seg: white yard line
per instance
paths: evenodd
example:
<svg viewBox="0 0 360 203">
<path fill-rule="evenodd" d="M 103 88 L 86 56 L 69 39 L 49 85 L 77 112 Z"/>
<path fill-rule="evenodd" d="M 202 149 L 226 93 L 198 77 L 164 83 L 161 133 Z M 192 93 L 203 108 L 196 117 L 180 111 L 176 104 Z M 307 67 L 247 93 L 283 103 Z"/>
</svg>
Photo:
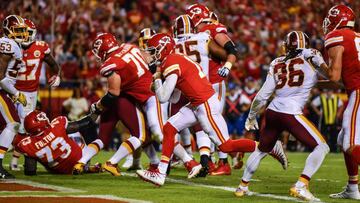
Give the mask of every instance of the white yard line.
<svg viewBox="0 0 360 203">
<path fill-rule="evenodd" d="M 1 182 L 12 183 L 16 183 L 31 186 L 41 188 L 50 189 L 54 190 L 58 192 L 67 193 L 80 193 L 87 192 L 83 190 L 70 188 L 58 186 L 46 184 L 36 182 L 27 180 L 15 179 L 13 180 L 4 180 Z M 33 192 L 47 192 L 45 191 L 30 191 Z M 10 191 L 0 191 L 0 193 L 8 192 Z"/>
<path fill-rule="evenodd" d="M 64 197 L 83 198 L 94 198 L 111 200 L 124 201 L 131 203 L 152 203 L 149 201 L 140 200 L 125 198 L 119 197 L 111 195 L 62 195 L 64 196 L 60 195 L 1 195 L 0 197 L 38 197 L 42 198 L 51 197 L 49 198 L 56 197 L 54 198 L 60 197 L 58 198 Z"/>
<path fill-rule="evenodd" d="M 190 182 L 185 180 L 181 180 L 170 178 L 166 178 L 166 181 L 174 183 L 177 183 L 191 186 L 198 187 L 209 188 L 211 189 L 222 190 L 231 192 L 235 192 L 236 188 L 223 186 L 219 186 L 202 184 Z M 266 194 L 254 192 L 253 191 L 251 196 L 255 196 L 269 198 L 281 200 L 283 200 L 295 202 L 305 202 L 296 198 L 287 196 L 276 195 L 270 194 Z M 124 173 L 123 171 L 122 175 L 133 177 L 137 177 L 137 175 L 133 173 Z"/>
</svg>

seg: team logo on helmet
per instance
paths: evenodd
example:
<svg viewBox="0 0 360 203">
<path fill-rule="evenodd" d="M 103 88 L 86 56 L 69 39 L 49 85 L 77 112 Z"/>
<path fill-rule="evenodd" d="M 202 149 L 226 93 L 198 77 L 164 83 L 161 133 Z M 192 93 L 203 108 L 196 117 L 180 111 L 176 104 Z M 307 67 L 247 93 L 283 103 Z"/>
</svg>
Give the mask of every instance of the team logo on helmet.
<svg viewBox="0 0 360 203">
<path fill-rule="evenodd" d="M 335 8 L 332 9 L 328 11 L 330 12 L 328 13 L 329 15 L 334 17 L 338 15 L 339 15 L 340 11 L 339 9 Z"/>
</svg>

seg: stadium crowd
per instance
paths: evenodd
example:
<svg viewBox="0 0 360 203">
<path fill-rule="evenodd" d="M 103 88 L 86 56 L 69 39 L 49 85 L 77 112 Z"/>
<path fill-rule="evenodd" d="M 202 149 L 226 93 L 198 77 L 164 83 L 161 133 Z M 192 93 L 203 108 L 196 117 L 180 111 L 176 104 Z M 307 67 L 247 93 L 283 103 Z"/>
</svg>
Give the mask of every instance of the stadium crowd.
<svg viewBox="0 0 360 203">
<path fill-rule="evenodd" d="M 11 13 L 18 13 L 33 20 L 37 26 L 38 37 L 48 42 L 52 48 L 54 54 L 63 71 L 61 87 L 65 88 L 82 86 L 82 96 L 87 98 L 89 102 L 98 98 L 93 92 L 97 89 L 104 88 L 98 75 L 98 64 L 90 49 L 90 43 L 97 33 L 106 31 L 113 33 L 123 42 L 137 43 L 139 31 L 145 27 L 151 27 L 160 32 L 171 32 L 171 26 L 177 16 L 183 13 L 184 9 L 195 1 L 182 1 L 178 0 L 172 1 L 165 0 L 157 1 L 105 0 L 101 1 L 87 0 L 57 0 L 53 1 L 16 0 L 4 2 L 0 5 L 0 17 L 3 18 Z M 236 127 L 239 123 L 244 124 L 250 102 L 243 102 L 240 98 L 244 93 L 251 100 L 251 95 L 255 95 L 256 91 L 265 77 L 269 64 L 281 51 L 282 38 L 291 30 L 302 30 L 310 36 L 312 47 L 322 50 L 323 45 L 322 30 L 322 21 L 328 9 L 333 5 L 341 2 L 350 5 L 354 8 L 359 8 L 360 2 L 349 0 L 338 1 L 332 0 L 317 1 L 311 0 L 271 1 L 271 6 L 266 5 L 267 0 L 212 0 L 205 2 L 207 6 L 217 14 L 222 24 L 226 25 L 232 39 L 240 51 L 242 57 L 233 69 L 228 84 L 228 101 L 239 101 L 239 113 L 236 117 L 241 119 L 232 121 Z M 226 111 L 229 123 L 232 113 L 228 102 Z M 315 112 L 313 121 L 318 123 L 320 114 Z M 235 129 L 234 134 L 242 134 L 243 128 Z M 313 112 L 315 108 L 309 108 L 308 111 Z M 359 16 L 359 9 L 354 10 Z M 254 83 L 249 88 L 248 82 Z M 321 94 L 317 92 L 313 97 Z"/>
</svg>

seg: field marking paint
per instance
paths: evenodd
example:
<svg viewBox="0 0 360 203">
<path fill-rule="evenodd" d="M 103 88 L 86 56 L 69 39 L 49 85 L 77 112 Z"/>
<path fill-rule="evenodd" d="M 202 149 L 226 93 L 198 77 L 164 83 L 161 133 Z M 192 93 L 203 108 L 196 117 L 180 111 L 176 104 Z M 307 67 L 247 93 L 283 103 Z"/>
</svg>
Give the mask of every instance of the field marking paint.
<svg viewBox="0 0 360 203">
<path fill-rule="evenodd" d="M 192 186 L 196 187 L 200 187 L 221 190 L 233 192 L 235 192 L 236 188 L 224 186 L 219 186 L 202 184 L 191 182 L 185 180 L 181 180 L 170 178 L 166 178 L 166 181 L 174 183 L 177 183 Z M 293 197 L 276 195 L 270 194 L 266 194 L 254 192 L 250 192 L 253 194 L 249 196 L 255 196 L 269 198 L 281 200 L 283 200 L 295 202 L 306 202 Z M 131 173 L 123 173 L 125 172 L 121 173 L 126 176 L 135 177 L 139 177 L 135 174 Z M 316 203 L 320 203 L 322 202 L 318 202 Z"/>
<path fill-rule="evenodd" d="M 7 197 L 11 198 L 22 197 L 31 197 L 50 198 L 63 198 L 67 197 L 76 198 L 94 198 L 110 200 L 119 201 L 126 201 L 130 203 L 153 203 L 149 201 L 132 199 L 119 197 L 112 195 L 0 195 L 0 197 Z"/>
<path fill-rule="evenodd" d="M 65 187 L 52 185 L 41 183 L 36 182 L 27 180 L 16 179 L 14 180 L 4 180 L 1 182 L 10 183 L 14 183 L 26 185 L 36 187 L 55 190 L 58 192 L 67 193 L 82 193 L 86 192 L 86 191 L 78 189 L 69 188 Z M 30 191 L 33 192 L 47 192 L 45 191 Z M 8 192 L 10 191 L 0 191 L 0 193 Z"/>
</svg>

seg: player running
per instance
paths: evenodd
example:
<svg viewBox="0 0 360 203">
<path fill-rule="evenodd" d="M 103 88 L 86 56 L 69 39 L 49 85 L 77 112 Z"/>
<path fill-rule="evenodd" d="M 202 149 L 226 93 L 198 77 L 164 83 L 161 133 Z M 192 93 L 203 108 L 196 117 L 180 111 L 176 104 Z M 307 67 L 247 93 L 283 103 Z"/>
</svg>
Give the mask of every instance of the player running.
<svg viewBox="0 0 360 203">
<path fill-rule="evenodd" d="M 317 129 L 307 118 L 302 115 L 302 110 L 309 96 L 311 88 L 317 83 L 317 73 L 312 64 L 306 59 L 316 56 L 319 60 L 314 64 L 318 66 L 326 64 L 318 50 L 308 49 L 308 38 L 306 34 L 300 31 L 293 31 L 287 34 L 284 44 L 286 48 L 286 55 L 275 59 L 272 62 L 265 82 L 252 103 L 251 108 L 244 127 L 248 130 L 258 130 L 258 125 L 256 116 L 259 112 L 266 104 L 269 98 L 274 94 L 275 96 L 268 106 L 265 113 L 265 126 L 261 128 L 259 146 L 248 158 L 241 182 L 235 193 L 236 196 L 240 197 L 251 194 L 248 188 L 249 181 L 254 173 L 257 169 L 261 161 L 273 147 L 282 131 L 288 131 L 301 142 L 312 150 L 305 163 L 304 169 L 298 180 L 290 189 L 290 195 L 297 197 L 303 200 L 317 200 L 309 190 L 309 182 L 311 178 L 320 167 L 326 155 L 330 151 L 326 141 Z"/>
<path fill-rule="evenodd" d="M 339 193 L 330 195 L 331 198 L 346 199 L 360 199 L 360 195 L 358 187 L 358 166 L 360 162 L 360 76 L 360 34 L 354 31 L 355 21 L 355 15 L 352 9 L 344 5 L 338 5 L 331 8 L 323 22 L 323 28 L 325 36 L 325 45 L 329 58 L 330 63 L 328 69 L 325 65 L 322 69 L 327 73 L 329 80 L 338 82 L 341 78 L 348 95 L 349 101 L 343 115 L 342 128 L 338 136 L 338 143 L 341 147 L 343 152 L 349 180 L 345 190 Z M 318 59 L 314 57 L 313 60 L 315 61 Z"/>
<path fill-rule="evenodd" d="M 199 32 L 204 32 L 208 33 L 216 44 L 225 49 L 226 53 L 226 60 L 219 59 L 218 57 L 211 56 L 211 60 L 209 61 L 208 70 L 203 69 L 205 73 L 208 72 L 209 80 L 216 92 L 218 96 L 218 100 L 220 101 L 220 107 L 223 112 L 225 104 L 225 98 L 226 90 L 225 79 L 230 73 L 232 67 L 236 61 L 238 52 L 234 44 L 228 35 L 226 27 L 217 21 L 218 19 L 216 15 L 212 12 L 205 6 L 201 4 L 193 4 L 186 9 L 186 14 L 189 15 L 198 33 Z M 231 175 L 231 168 L 228 162 L 228 154 L 219 151 L 219 160 L 217 168 L 211 172 L 211 175 Z M 198 132 L 199 136 L 207 136 L 202 132 Z M 214 145 L 212 145 L 212 151 L 215 151 Z"/>
<path fill-rule="evenodd" d="M 159 186 L 165 184 L 166 172 L 174 147 L 175 136 L 179 131 L 192 126 L 199 121 L 205 132 L 209 134 L 210 138 L 219 148 L 222 152 L 235 152 L 239 151 L 246 152 L 253 152 L 256 148 L 256 142 L 248 139 L 231 140 L 229 137 L 226 124 L 219 107 L 219 101 L 215 92 L 202 70 L 199 64 L 193 61 L 185 55 L 174 53 L 175 43 L 171 37 L 165 34 L 155 34 L 148 42 L 148 51 L 155 63 L 160 63 L 159 72 L 154 74 L 154 89 L 161 103 L 162 102 L 167 102 L 174 91 L 175 87 L 181 91 L 190 103 L 180 109 L 178 113 L 169 118 L 163 129 L 164 133 L 163 147 L 161 161 L 156 171 L 142 170 L 138 170 L 137 174 L 144 180 Z M 280 143 L 273 148 L 277 155 L 285 161 L 287 160 Z M 197 174 L 189 173 L 188 178 L 194 177 Z M 162 78 L 165 80 L 163 83 Z"/>
<path fill-rule="evenodd" d="M 129 96 L 135 103 L 141 107 L 146 114 L 147 123 L 154 134 L 162 138 L 163 134 L 161 125 L 162 119 L 159 117 L 163 114 L 160 108 L 160 104 L 154 94 L 150 89 L 152 77 L 144 58 L 139 48 L 134 45 L 124 43 L 119 45 L 114 36 L 108 33 L 102 33 L 95 38 L 93 45 L 93 52 L 103 63 L 100 70 L 100 74 L 108 79 L 108 93 L 96 103 L 91 106 L 96 111 L 102 112 L 107 109 L 111 112 L 118 97 L 122 94 Z M 118 150 L 112 158 L 104 164 L 104 169 L 114 175 L 120 175 L 116 164 L 123 158 L 141 146 L 145 141 L 145 135 L 141 137 L 131 137 L 120 146 Z M 182 152 L 175 155 L 182 158 L 187 169 L 191 173 L 197 173 L 201 169 L 201 165 L 195 162 L 185 151 L 179 143 L 176 148 L 182 148 Z M 154 165 L 160 162 L 157 158 L 155 149 L 151 150 L 147 154 Z M 142 119 L 141 125 L 146 126 L 144 119 Z M 101 116 L 106 116 L 105 112 Z M 153 145 L 147 145 L 150 147 Z"/>
<path fill-rule="evenodd" d="M 38 161 L 50 172 L 62 174 L 69 174 L 74 173 L 79 174 L 84 171 L 73 171 L 74 166 L 79 163 L 85 164 L 103 148 L 102 142 L 98 139 L 83 148 L 80 147 L 74 140 L 69 137 L 69 134 L 77 132 L 90 126 L 95 124 L 98 115 L 94 114 L 87 116 L 82 119 L 77 121 L 69 122 L 66 117 L 62 116 L 55 118 L 51 123 L 44 112 L 35 110 L 29 113 L 24 119 L 24 127 L 29 136 L 22 136 L 18 135 L 14 140 L 15 149 L 21 153 Z M 97 172 L 99 172 L 101 168 L 97 168 Z"/>
<path fill-rule="evenodd" d="M 45 41 L 40 41 L 36 40 L 37 29 L 34 23 L 30 20 L 25 18 L 24 21 L 27 26 L 29 36 L 27 40 L 22 42 L 21 46 L 23 50 L 23 59 L 25 66 L 19 67 L 18 73 L 15 86 L 19 91 L 25 95 L 27 102 L 26 106 L 19 105 L 21 104 L 16 105 L 20 120 L 19 134 L 25 135 L 25 131 L 23 125 L 23 123 L 25 116 L 36 108 L 39 84 L 40 75 L 43 62 L 47 64 L 49 68 L 51 73 L 54 74 L 49 80 L 49 85 L 53 88 L 59 86 L 60 82 L 60 66 L 56 62 L 54 58 L 51 54 L 49 46 Z M 17 171 L 21 169 L 18 166 L 18 154 L 15 150 L 13 156 L 10 166 L 10 170 L 14 170 Z"/>
<path fill-rule="evenodd" d="M 27 40 L 28 36 L 27 27 L 22 17 L 15 15 L 10 15 L 5 18 L 2 25 L 3 27 L 3 32 L 4 36 L 0 38 L 0 126 L 3 126 L 0 136 L 0 179 L 9 179 L 15 177 L 9 173 L 3 168 L 2 163 L 4 156 L 11 144 L 16 134 L 17 134 L 20 120 L 13 102 L 10 98 L 11 96 L 15 102 L 16 100 L 24 106 L 26 106 L 27 101 L 25 95 L 16 89 L 14 85 L 15 83 L 18 70 L 18 64 L 22 64 L 22 51 L 19 44 Z"/>
</svg>

